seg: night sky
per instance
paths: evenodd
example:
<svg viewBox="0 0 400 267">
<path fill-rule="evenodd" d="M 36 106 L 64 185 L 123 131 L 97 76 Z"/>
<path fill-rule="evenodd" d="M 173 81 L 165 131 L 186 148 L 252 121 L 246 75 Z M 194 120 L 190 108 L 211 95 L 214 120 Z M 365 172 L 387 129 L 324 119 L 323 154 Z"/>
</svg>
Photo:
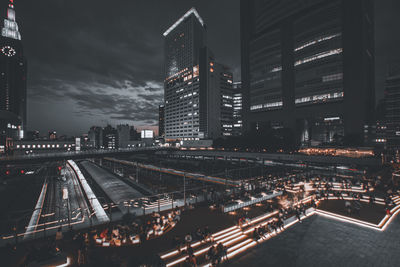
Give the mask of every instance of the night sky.
<svg viewBox="0 0 400 267">
<path fill-rule="evenodd" d="M 157 125 L 158 115 L 158 106 L 163 101 L 163 32 L 194 5 L 207 25 L 208 43 L 219 61 L 231 67 L 234 73 L 234 80 L 240 80 L 240 37 L 239 0 L 106 0 L 15 0 L 17 18 L 28 63 L 28 128 L 44 133 L 53 129 L 60 133 L 71 135 L 86 133 L 91 125 L 100 125 L 126 123 L 137 126 Z M 400 0 L 380 0 L 376 2 L 376 78 L 377 98 L 382 98 L 384 81 L 388 61 L 400 59 L 400 35 L 397 30 L 400 25 Z M 1 0 L 1 18 L 6 16 L 7 0 Z"/>
</svg>

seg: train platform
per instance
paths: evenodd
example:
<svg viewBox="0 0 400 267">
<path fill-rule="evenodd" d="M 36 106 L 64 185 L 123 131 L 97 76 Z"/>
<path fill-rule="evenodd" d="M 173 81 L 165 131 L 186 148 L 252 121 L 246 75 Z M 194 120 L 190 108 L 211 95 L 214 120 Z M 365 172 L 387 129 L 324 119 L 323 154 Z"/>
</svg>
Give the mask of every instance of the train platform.
<svg viewBox="0 0 400 267">
<path fill-rule="evenodd" d="M 128 185 L 120 179 L 115 175 L 91 162 L 87 161 L 82 161 L 80 164 L 89 174 L 92 178 L 102 189 L 112 201 L 114 203 L 123 203 L 123 202 L 138 198 L 143 197 L 143 194 Z"/>
</svg>

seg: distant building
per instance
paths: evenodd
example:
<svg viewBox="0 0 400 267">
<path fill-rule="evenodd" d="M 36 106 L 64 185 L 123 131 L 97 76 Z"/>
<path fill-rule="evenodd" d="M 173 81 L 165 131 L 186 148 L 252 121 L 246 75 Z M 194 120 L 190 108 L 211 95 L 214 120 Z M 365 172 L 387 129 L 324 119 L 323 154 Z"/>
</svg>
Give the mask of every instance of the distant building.
<svg viewBox="0 0 400 267">
<path fill-rule="evenodd" d="M 89 140 L 93 142 L 93 144 L 94 148 L 98 149 L 103 148 L 103 141 L 104 143 L 103 136 L 103 131 L 102 127 L 96 126 L 92 126 L 89 131 L 88 134 L 88 136 Z"/>
<path fill-rule="evenodd" d="M 121 148 L 127 148 L 128 146 L 129 141 L 131 140 L 130 137 L 130 126 L 127 124 L 124 125 L 120 124 L 122 125 L 117 125 L 118 141 L 118 147 Z"/>
<path fill-rule="evenodd" d="M 159 123 L 158 121 L 159 135 L 160 137 L 164 137 L 165 135 L 165 106 L 163 105 L 159 105 Z"/>
<path fill-rule="evenodd" d="M 262 128 L 286 127 L 292 129 L 295 134 L 297 142 L 305 145 L 327 143 L 333 142 L 339 136 L 351 136 L 362 141 L 364 126 L 372 120 L 375 105 L 374 70 L 374 1 L 366 0 L 314 0 L 304 1 L 282 0 L 278 1 L 264 0 L 241 0 L 241 42 L 244 125 L 246 131 Z"/>
<path fill-rule="evenodd" d="M 26 128 L 26 90 L 27 68 L 26 59 L 23 53 L 23 48 L 16 18 L 13 1 L 10 0 L 7 10 L 7 16 L 4 21 L 0 38 L 0 126 L 0 152 L 5 152 L 8 148 L 8 144 L 14 140 L 18 140 L 24 137 L 24 131 Z"/>
<path fill-rule="evenodd" d="M 49 131 L 48 135 L 48 139 L 51 140 L 57 140 L 57 135 L 56 131 Z"/>
<path fill-rule="evenodd" d="M 141 133 L 141 139 L 153 139 L 154 137 L 154 131 L 152 130 L 142 130 Z"/>
<path fill-rule="evenodd" d="M 117 130 L 110 125 L 107 125 L 103 130 L 103 147 L 106 149 L 118 149 L 118 134 Z"/>
<path fill-rule="evenodd" d="M 133 141 L 139 141 L 140 139 L 140 133 L 133 127 L 135 126 L 131 126 L 130 129 L 130 140 Z"/>
<path fill-rule="evenodd" d="M 24 139 L 27 140 L 39 140 L 40 138 L 40 132 L 38 131 L 27 131 L 25 136 Z"/>
<path fill-rule="evenodd" d="M 141 130 L 141 140 L 146 146 L 150 146 L 153 145 L 154 141 L 154 132 L 153 130 L 149 130 L 143 129 L 145 130 Z"/>
<path fill-rule="evenodd" d="M 74 151 L 76 145 L 75 140 L 67 141 L 45 140 L 36 140 L 32 141 L 24 140 L 15 140 L 10 148 L 11 153 L 15 155 L 29 154 L 36 153 L 44 153 L 66 151 Z"/>
<path fill-rule="evenodd" d="M 242 118 L 242 91 L 241 82 L 234 82 L 233 85 L 233 136 L 238 136 L 242 135 L 242 123 L 243 125 Z"/>
</svg>

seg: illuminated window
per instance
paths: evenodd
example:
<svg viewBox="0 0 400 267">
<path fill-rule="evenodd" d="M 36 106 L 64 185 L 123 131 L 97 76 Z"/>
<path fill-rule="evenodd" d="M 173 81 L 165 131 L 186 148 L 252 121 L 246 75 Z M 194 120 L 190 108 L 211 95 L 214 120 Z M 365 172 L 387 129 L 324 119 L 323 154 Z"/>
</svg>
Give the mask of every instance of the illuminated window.
<svg viewBox="0 0 400 267">
<path fill-rule="evenodd" d="M 312 56 L 307 57 L 296 61 L 294 64 L 294 66 L 296 66 L 310 62 L 323 58 L 333 55 L 339 54 L 342 53 L 342 48 L 338 48 L 336 49 L 335 49 L 319 53 Z"/>
<path fill-rule="evenodd" d="M 341 35 L 342 34 L 338 33 L 336 34 L 335 34 L 323 37 L 320 37 L 307 42 L 300 46 L 294 49 L 294 51 L 298 51 L 307 47 L 315 44 L 321 42 L 328 40 Z"/>
</svg>

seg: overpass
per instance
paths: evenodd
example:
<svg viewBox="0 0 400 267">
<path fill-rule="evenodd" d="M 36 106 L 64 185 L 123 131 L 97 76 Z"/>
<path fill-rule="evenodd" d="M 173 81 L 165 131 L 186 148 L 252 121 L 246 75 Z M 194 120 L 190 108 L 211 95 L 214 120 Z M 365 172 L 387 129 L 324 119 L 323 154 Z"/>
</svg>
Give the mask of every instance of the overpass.
<svg viewBox="0 0 400 267">
<path fill-rule="evenodd" d="M 157 151 L 167 150 L 169 148 L 157 147 L 135 147 L 137 148 L 121 149 L 104 149 L 98 150 L 76 151 L 55 152 L 49 153 L 42 153 L 23 155 L 10 156 L 0 157 L 0 165 L 5 165 L 9 164 L 29 162 L 29 163 L 34 162 L 53 161 L 69 159 L 75 159 L 94 158 L 110 156 L 126 155 L 138 153 L 153 153 Z"/>
<path fill-rule="evenodd" d="M 156 147 L 136 147 L 138 148 L 120 149 L 106 149 L 98 150 L 76 151 L 60 152 L 46 153 L 0 157 L 0 165 L 38 161 L 40 162 L 47 161 L 71 159 L 96 158 L 107 157 L 112 157 L 120 155 L 126 155 L 138 153 L 156 153 L 160 155 L 165 155 L 188 158 L 207 159 L 220 159 L 238 161 L 250 161 L 262 163 L 266 165 L 270 162 L 279 161 L 279 162 L 310 163 L 337 165 L 350 165 L 363 166 L 378 167 L 382 165 L 381 159 L 375 157 L 361 158 L 354 158 L 338 156 L 321 156 L 301 154 L 269 153 L 214 150 L 178 150 L 174 148 Z"/>
<path fill-rule="evenodd" d="M 304 164 L 325 164 L 341 166 L 340 165 L 364 166 L 377 167 L 383 165 L 380 159 L 375 157 L 361 158 L 354 158 L 338 156 L 321 156 L 301 154 L 270 153 L 233 151 L 213 150 L 173 150 L 171 151 L 161 151 L 156 153 L 160 155 L 166 155 L 185 158 L 206 159 L 210 159 L 214 160 L 218 159 L 223 160 L 257 162 L 266 165 L 275 162 L 288 162 Z"/>
</svg>

